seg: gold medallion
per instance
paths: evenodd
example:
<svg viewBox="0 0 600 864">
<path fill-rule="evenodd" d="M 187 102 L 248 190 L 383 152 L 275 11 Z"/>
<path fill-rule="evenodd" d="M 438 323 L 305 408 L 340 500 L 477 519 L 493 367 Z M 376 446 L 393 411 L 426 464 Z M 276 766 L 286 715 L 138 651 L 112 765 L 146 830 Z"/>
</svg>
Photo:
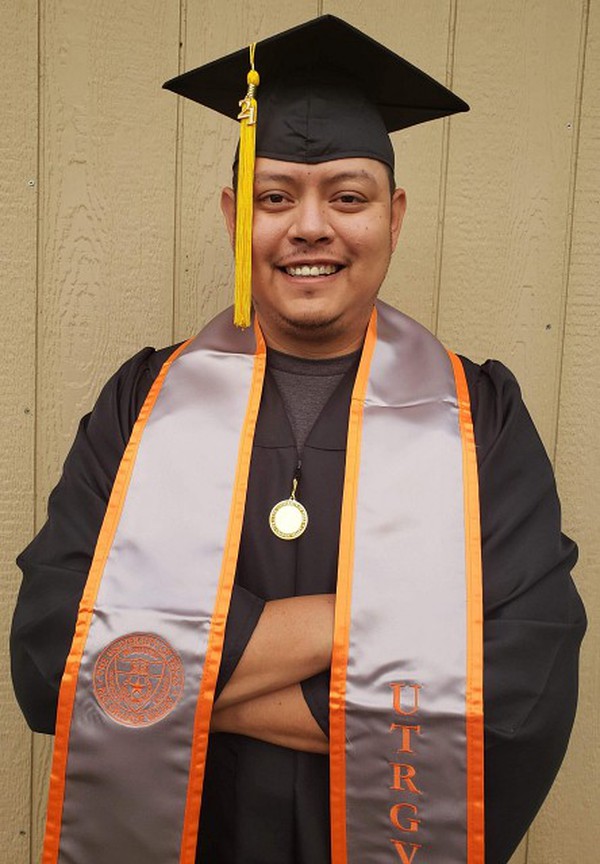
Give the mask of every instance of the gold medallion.
<svg viewBox="0 0 600 864">
<path fill-rule="evenodd" d="M 269 518 L 269 522 L 271 529 L 276 536 L 284 540 L 293 540 L 301 536 L 304 532 L 308 523 L 308 514 L 304 506 L 295 499 L 295 492 L 297 485 L 297 479 L 294 479 L 293 488 L 290 497 L 279 502 L 272 508 Z"/>
</svg>

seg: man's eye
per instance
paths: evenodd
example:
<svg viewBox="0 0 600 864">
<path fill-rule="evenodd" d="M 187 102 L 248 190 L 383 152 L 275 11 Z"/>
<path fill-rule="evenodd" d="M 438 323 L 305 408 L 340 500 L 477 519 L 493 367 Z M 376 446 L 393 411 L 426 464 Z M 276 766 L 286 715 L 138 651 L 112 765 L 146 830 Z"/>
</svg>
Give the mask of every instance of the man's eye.
<svg viewBox="0 0 600 864">
<path fill-rule="evenodd" d="M 345 193 L 338 196 L 336 200 L 343 204 L 356 204 L 363 203 L 364 199 L 360 196 L 352 193 Z"/>
<path fill-rule="evenodd" d="M 261 196 L 261 201 L 265 203 L 272 204 L 282 204 L 285 200 L 284 195 L 280 193 L 268 193 L 268 194 Z"/>
</svg>

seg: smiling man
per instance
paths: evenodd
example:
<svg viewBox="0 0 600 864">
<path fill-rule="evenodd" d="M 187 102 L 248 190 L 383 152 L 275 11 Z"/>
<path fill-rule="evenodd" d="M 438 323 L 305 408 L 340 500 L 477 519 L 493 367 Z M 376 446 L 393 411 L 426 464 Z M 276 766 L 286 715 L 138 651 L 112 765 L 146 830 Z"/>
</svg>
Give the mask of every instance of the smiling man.
<svg viewBox="0 0 600 864">
<path fill-rule="evenodd" d="M 576 706 L 578 650 L 586 619 L 569 574 L 577 549 L 561 534 L 559 505 L 550 466 L 511 373 L 494 360 L 480 366 L 446 351 L 427 330 L 376 299 L 400 234 L 406 203 L 404 191 L 395 187 L 391 131 L 467 109 L 464 102 L 402 59 L 336 18 L 325 16 L 170 81 L 166 87 L 235 118 L 247 74 L 236 187 L 223 190 L 222 209 L 236 255 L 236 319 L 228 309 L 186 344 L 159 351 L 144 349 L 119 370 L 82 424 L 49 507 L 48 523 L 19 558 L 24 578 L 12 630 L 13 676 L 19 701 L 32 728 L 56 735 L 43 862 L 226 864 L 504 864 L 543 802 L 564 754 Z"/>
<path fill-rule="evenodd" d="M 286 353 L 305 357 L 324 358 L 350 353 L 361 347 L 372 310 L 400 232 L 406 201 L 403 189 L 396 189 L 390 194 L 389 172 L 384 164 L 373 159 L 351 158 L 314 164 L 298 164 L 263 158 L 257 160 L 255 179 L 252 290 L 253 304 L 268 346 Z M 232 243 L 235 236 L 235 194 L 232 188 L 223 190 L 222 206 Z"/>
</svg>

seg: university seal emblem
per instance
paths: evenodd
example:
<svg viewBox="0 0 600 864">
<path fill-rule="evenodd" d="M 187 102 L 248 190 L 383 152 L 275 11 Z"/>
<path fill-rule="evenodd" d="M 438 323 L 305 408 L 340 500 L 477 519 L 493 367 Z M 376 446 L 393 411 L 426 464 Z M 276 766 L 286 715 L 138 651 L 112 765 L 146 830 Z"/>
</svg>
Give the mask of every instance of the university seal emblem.
<svg viewBox="0 0 600 864">
<path fill-rule="evenodd" d="M 107 645 L 99 655 L 94 666 L 93 679 L 94 694 L 99 705 L 105 714 L 118 723 L 134 727 L 142 727 L 158 722 L 170 713 L 181 699 L 184 683 L 184 669 L 180 657 L 163 637 L 150 633 L 132 633 L 120 637 Z"/>
</svg>

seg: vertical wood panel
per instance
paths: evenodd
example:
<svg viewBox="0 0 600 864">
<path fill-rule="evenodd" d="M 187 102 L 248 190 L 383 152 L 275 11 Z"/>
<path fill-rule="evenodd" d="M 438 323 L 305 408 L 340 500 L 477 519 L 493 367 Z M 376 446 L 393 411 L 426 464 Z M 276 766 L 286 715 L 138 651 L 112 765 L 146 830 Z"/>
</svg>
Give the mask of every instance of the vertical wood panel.
<svg viewBox="0 0 600 864">
<path fill-rule="evenodd" d="M 3 5 L 0 9 L 0 76 L 4 84 L 0 110 L 1 141 L 0 146 L 0 278 L 1 294 L 0 339 L 3 349 L 2 377 L 0 381 L 0 545 L 0 630 L 3 636 L 0 646 L 0 738 L 3 743 L 0 758 L 0 815 L 2 859 L 15 864 L 29 863 L 30 841 L 30 798 L 31 736 L 17 708 L 10 683 L 7 638 L 18 586 L 21 582 L 13 559 L 30 537 L 33 524 L 33 488 L 35 396 L 36 244 L 37 176 L 37 3 L 33 0 Z"/>
<path fill-rule="evenodd" d="M 553 449 L 564 296 L 564 263 L 567 247 L 567 229 L 582 0 L 548 3 L 543 0 L 508 0 L 493 4 L 472 0 L 459 0 L 453 86 L 471 104 L 472 112 L 452 125 L 440 305 L 440 334 L 445 342 L 478 360 L 494 355 L 512 367 L 523 386 L 530 409 L 548 448 Z"/>
<path fill-rule="evenodd" d="M 180 219 L 181 231 L 178 244 L 178 264 L 175 305 L 175 336 L 181 340 L 197 331 L 202 324 L 232 302 L 232 255 L 219 208 L 220 190 L 231 182 L 231 168 L 237 140 L 238 124 L 184 100 L 180 109 L 183 114 L 183 136 L 181 174 Z M 248 44 L 318 15 L 317 0 L 263 0 L 254 3 L 210 4 L 188 3 L 186 31 L 184 69 L 193 68 Z M 245 81 L 240 83 L 240 100 L 245 94 Z M 259 58 L 256 65 L 260 72 Z"/>
<path fill-rule="evenodd" d="M 479 360 L 496 355 L 516 372 L 537 425 L 549 449 L 553 450 L 558 407 L 557 399 L 562 343 L 562 326 L 569 245 L 569 211 L 574 155 L 574 125 L 579 64 L 580 32 L 583 3 L 507 2 L 487 5 L 476 0 L 459 0 L 453 86 L 473 107 L 468 121 L 452 125 L 440 305 L 440 334 L 443 340 Z M 511 864 L 548 864 L 568 859 L 533 856 L 531 832 L 514 855 Z M 561 830 L 542 821 L 548 839 Z"/>
<path fill-rule="evenodd" d="M 42 34 L 42 92 L 43 178 L 41 302 L 42 323 L 39 358 L 42 461 L 39 490 L 42 500 L 56 479 L 60 463 L 73 436 L 75 420 L 87 410 L 102 384 L 120 362 L 144 344 L 169 341 L 172 311 L 173 189 L 175 105 L 161 89 L 164 71 L 177 63 L 178 9 L 159 0 L 133 0 L 124 5 L 116 0 L 100 0 L 89 6 L 72 0 L 53 0 L 43 5 Z"/>
<path fill-rule="evenodd" d="M 580 543 L 580 560 L 576 572 L 576 579 L 587 606 L 589 625 L 582 656 L 579 711 L 571 746 L 558 780 L 531 834 L 528 864 L 563 864 L 568 861 L 593 862 L 598 860 L 600 845 L 600 802 L 598 792 L 600 773 L 600 637 L 598 626 L 600 605 L 600 542 L 598 528 L 600 509 L 600 346 L 600 242 L 600 5 L 595 0 L 590 5 L 590 11 L 575 192 L 575 200 L 556 463 L 559 483 L 563 493 L 563 511 L 567 529 Z"/>
<path fill-rule="evenodd" d="M 50 0 L 42 5 L 41 34 L 41 153 L 42 157 L 40 239 L 40 331 L 38 361 L 38 392 L 39 414 L 37 461 L 38 528 L 43 520 L 48 492 L 57 481 L 60 467 L 81 415 L 88 411 L 104 381 L 126 357 L 146 344 L 169 344 L 172 328 L 173 234 L 176 106 L 161 89 L 162 82 L 178 61 L 179 5 L 155 0 L 99 0 L 89 5 L 70 0 Z M 40 847 L 49 748 L 37 738 L 34 783 L 35 849 Z"/>
<path fill-rule="evenodd" d="M 438 121 L 404 130 L 392 136 L 396 154 L 396 183 L 407 190 L 407 214 L 397 248 L 381 296 L 431 329 L 435 328 L 436 319 L 440 197 L 443 191 L 442 174 L 445 121 Z M 420 0 L 372 0 L 368 3 L 358 0 L 325 0 L 323 12 L 338 15 L 384 44 L 441 82 L 447 83 L 449 38 L 451 41 L 452 3 L 448 0 L 439 0 L 435 3 L 424 3 Z"/>
</svg>

